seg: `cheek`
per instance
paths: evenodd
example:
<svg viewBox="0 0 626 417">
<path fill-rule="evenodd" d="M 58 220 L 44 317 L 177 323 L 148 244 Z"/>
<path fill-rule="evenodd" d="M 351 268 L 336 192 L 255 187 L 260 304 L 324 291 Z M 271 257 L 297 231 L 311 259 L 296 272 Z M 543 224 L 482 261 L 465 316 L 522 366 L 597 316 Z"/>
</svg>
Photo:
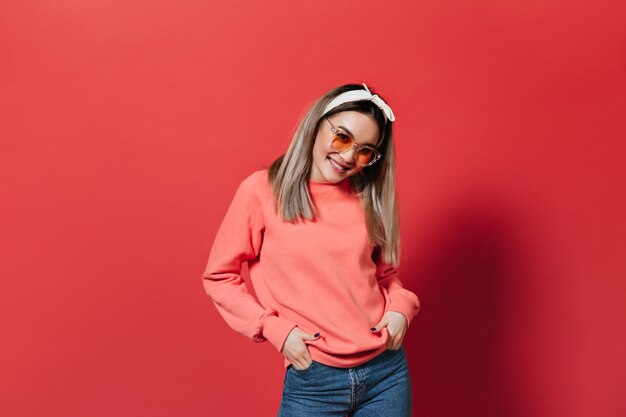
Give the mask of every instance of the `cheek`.
<svg viewBox="0 0 626 417">
<path fill-rule="evenodd" d="M 315 156 L 319 159 L 320 158 L 324 158 L 325 156 L 325 152 L 323 148 L 318 144 L 316 144 L 313 151 Z"/>
<path fill-rule="evenodd" d="M 331 151 L 322 141 L 318 141 L 314 146 L 314 153 L 323 158 L 325 158 Z"/>
</svg>

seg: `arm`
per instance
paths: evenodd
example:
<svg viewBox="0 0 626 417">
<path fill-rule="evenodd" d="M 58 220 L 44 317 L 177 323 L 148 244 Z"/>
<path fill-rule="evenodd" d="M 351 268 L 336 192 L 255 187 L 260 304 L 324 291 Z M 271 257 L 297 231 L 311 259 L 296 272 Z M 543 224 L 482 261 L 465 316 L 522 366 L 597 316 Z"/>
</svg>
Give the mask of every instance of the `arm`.
<svg viewBox="0 0 626 417">
<path fill-rule="evenodd" d="M 230 327 L 255 342 L 263 342 L 267 339 L 280 352 L 287 336 L 296 324 L 278 315 L 277 310 L 264 308 L 248 290 L 240 274 L 242 263 L 256 258 L 259 254 L 263 239 L 264 225 L 259 197 L 254 193 L 253 186 L 244 180 L 239 186 L 216 235 L 202 280 L 205 291 L 212 300 L 218 311 Z"/>
<path fill-rule="evenodd" d="M 376 274 L 377 279 L 382 291 L 386 291 L 391 299 L 390 304 L 387 310 L 400 312 L 407 318 L 407 326 L 409 326 L 412 320 L 417 314 L 420 307 L 420 302 L 416 294 L 404 288 L 402 283 L 398 276 L 398 269 L 382 261 L 380 248 L 376 247 L 373 252 L 372 257 L 377 267 Z"/>
</svg>

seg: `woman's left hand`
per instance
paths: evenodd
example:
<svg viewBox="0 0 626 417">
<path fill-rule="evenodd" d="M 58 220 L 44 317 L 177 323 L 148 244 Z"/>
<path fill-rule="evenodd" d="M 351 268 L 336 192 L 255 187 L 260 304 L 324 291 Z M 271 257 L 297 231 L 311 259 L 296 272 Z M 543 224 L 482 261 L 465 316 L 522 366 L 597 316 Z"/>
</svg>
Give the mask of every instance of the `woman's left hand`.
<svg viewBox="0 0 626 417">
<path fill-rule="evenodd" d="M 400 312 L 390 310 L 385 313 L 379 323 L 375 326 L 375 330 L 371 330 L 373 333 L 381 330 L 382 328 L 387 327 L 389 336 L 387 340 L 387 348 L 393 350 L 398 350 L 402 344 L 408 325 L 406 317 Z"/>
</svg>

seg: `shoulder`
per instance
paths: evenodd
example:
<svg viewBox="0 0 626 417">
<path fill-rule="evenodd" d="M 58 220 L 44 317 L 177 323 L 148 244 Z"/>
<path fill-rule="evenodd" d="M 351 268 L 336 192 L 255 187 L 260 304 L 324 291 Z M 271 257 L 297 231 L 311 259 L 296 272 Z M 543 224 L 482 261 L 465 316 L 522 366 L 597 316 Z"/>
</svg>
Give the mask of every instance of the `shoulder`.
<svg viewBox="0 0 626 417">
<path fill-rule="evenodd" d="M 238 188 L 241 192 L 245 192 L 256 197 L 260 200 L 263 201 L 271 197 L 272 193 L 268 175 L 268 169 L 262 169 L 253 172 L 242 180 Z"/>
<path fill-rule="evenodd" d="M 242 180 L 241 185 L 249 187 L 253 187 L 266 186 L 269 184 L 268 175 L 268 169 L 263 169 L 255 171 Z"/>
</svg>

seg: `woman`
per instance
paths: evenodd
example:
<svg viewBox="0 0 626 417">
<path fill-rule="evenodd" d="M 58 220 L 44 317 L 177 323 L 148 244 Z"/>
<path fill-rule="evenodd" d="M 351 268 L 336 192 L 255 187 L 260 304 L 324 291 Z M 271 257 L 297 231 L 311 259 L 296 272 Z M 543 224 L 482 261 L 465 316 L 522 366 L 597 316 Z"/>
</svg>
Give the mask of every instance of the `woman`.
<svg viewBox="0 0 626 417">
<path fill-rule="evenodd" d="M 204 288 L 227 323 L 235 330 L 256 342 L 268 341 L 284 356 L 285 378 L 279 416 L 409 416 L 411 412 L 411 384 L 402 341 L 410 323 L 419 310 L 418 296 L 403 287 L 398 277 L 399 249 L 399 224 L 395 185 L 395 160 L 392 127 L 395 117 L 388 104 L 365 85 L 347 84 L 331 90 L 316 101 L 304 115 L 286 152 L 267 169 L 256 171 L 241 182 L 216 236 L 203 277 Z M 240 274 L 242 262 L 248 262 L 251 281 L 258 299 L 248 292 Z"/>
</svg>

